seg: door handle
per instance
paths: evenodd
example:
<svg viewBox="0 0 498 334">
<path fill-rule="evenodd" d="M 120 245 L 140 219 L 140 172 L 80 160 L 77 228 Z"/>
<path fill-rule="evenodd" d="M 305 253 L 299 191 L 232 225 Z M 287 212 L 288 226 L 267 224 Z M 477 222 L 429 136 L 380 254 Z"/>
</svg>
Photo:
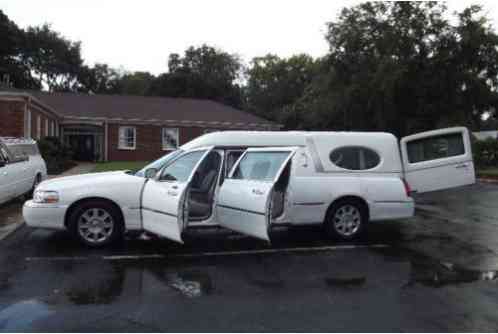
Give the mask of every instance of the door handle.
<svg viewBox="0 0 498 334">
<path fill-rule="evenodd" d="M 178 186 L 176 185 L 172 185 L 171 188 L 174 189 L 178 189 Z"/>
<path fill-rule="evenodd" d="M 252 189 L 252 193 L 256 195 L 263 195 L 264 193 L 264 192 L 258 189 Z"/>
<path fill-rule="evenodd" d="M 176 196 L 179 194 L 175 191 L 169 190 L 167 192 L 168 195 L 172 196 Z"/>
<path fill-rule="evenodd" d="M 464 168 L 466 168 L 469 166 L 466 164 L 461 164 L 454 167 L 457 169 Z"/>
</svg>

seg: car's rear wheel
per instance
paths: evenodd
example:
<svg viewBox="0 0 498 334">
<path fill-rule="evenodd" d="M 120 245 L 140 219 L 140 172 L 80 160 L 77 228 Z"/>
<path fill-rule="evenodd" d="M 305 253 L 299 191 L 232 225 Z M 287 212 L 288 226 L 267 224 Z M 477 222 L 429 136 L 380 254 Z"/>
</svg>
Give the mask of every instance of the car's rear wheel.
<svg viewBox="0 0 498 334">
<path fill-rule="evenodd" d="M 351 240 L 357 238 L 363 232 L 368 221 L 368 210 L 364 203 L 358 200 L 350 199 L 346 199 L 344 200 L 340 200 L 332 205 L 327 214 L 325 224 L 325 230 L 330 237 L 338 238 L 344 240 Z"/>
<path fill-rule="evenodd" d="M 84 202 L 71 212 L 69 219 L 69 228 L 72 234 L 80 241 L 84 244 L 91 247 L 102 247 L 110 244 L 122 238 L 124 230 L 122 218 L 118 209 L 113 205 L 104 201 L 93 200 Z"/>
</svg>

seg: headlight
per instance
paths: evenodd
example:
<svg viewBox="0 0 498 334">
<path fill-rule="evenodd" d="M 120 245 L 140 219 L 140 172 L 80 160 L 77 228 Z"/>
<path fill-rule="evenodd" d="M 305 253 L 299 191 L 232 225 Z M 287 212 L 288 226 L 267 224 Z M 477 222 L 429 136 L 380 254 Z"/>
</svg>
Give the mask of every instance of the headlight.
<svg viewBox="0 0 498 334">
<path fill-rule="evenodd" d="M 36 203 L 57 203 L 59 200 L 59 196 L 58 192 L 54 191 L 50 191 L 36 190 L 33 195 L 33 201 Z"/>
</svg>

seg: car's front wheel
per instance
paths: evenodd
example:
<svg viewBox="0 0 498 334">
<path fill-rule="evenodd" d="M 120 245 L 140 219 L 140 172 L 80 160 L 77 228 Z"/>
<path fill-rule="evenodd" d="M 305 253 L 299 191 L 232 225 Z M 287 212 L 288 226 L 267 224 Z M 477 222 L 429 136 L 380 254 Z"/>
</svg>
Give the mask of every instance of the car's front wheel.
<svg viewBox="0 0 498 334">
<path fill-rule="evenodd" d="M 122 218 L 118 209 L 113 204 L 102 201 L 93 200 L 84 202 L 71 212 L 69 219 L 69 228 L 72 234 L 85 245 L 92 247 L 102 247 L 110 244 L 122 238 L 124 230 Z"/>
</svg>

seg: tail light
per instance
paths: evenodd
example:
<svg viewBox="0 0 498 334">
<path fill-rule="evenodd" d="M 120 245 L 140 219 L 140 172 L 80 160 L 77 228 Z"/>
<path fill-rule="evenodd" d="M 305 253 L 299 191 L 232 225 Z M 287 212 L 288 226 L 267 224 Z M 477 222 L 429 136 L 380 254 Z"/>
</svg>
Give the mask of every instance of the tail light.
<svg viewBox="0 0 498 334">
<path fill-rule="evenodd" d="M 411 191 L 412 192 L 410 187 L 407 181 L 403 178 L 402 179 L 404 186 L 407 198 L 408 197 L 412 196 L 411 195 Z"/>
</svg>

